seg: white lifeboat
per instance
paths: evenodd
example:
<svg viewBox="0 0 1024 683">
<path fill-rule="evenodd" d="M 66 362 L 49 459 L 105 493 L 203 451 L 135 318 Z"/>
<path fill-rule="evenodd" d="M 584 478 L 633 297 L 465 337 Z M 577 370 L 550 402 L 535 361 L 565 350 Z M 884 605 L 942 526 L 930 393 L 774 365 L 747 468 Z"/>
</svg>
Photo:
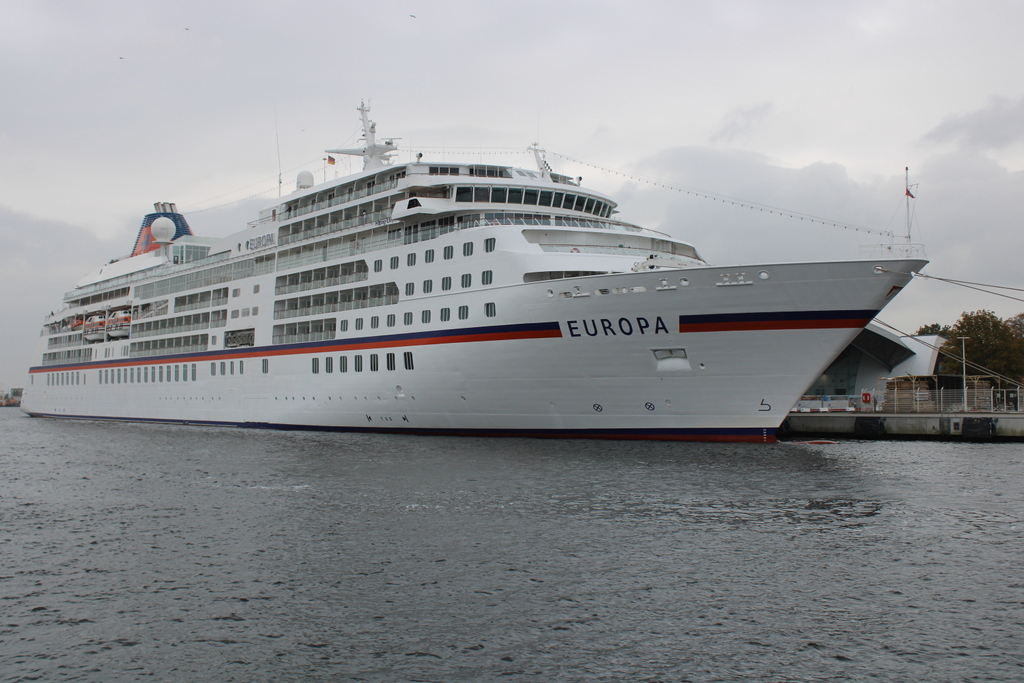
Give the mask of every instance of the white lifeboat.
<svg viewBox="0 0 1024 683">
<path fill-rule="evenodd" d="M 106 313 L 95 313 L 87 317 L 84 324 L 83 335 L 86 340 L 93 341 L 101 341 L 105 340 L 106 332 Z"/>
<path fill-rule="evenodd" d="M 130 336 L 131 316 L 130 311 L 121 310 L 110 312 L 107 316 L 105 328 L 107 335 L 112 338 L 121 338 Z"/>
</svg>

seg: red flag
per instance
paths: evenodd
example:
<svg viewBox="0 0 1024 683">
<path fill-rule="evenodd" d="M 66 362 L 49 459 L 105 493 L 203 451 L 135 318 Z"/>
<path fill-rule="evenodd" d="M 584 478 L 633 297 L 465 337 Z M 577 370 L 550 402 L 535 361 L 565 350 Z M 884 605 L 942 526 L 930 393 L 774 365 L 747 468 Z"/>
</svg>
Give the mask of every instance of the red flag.
<svg viewBox="0 0 1024 683">
<path fill-rule="evenodd" d="M 911 198 L 915 198 L 915 196 L 909 191 L 909 187 L 907 190 L 906 188 L 906 196 L 910 197 Z"/>
</svg>

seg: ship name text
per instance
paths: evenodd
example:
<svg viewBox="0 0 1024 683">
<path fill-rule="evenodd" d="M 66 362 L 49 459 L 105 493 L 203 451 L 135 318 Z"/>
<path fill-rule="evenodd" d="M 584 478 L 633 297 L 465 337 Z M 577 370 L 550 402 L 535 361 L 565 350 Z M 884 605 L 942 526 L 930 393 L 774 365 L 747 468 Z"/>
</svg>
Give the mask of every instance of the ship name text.
<svg viewBox="0 0 1024 683">
<path fill-rule="evenodd" d="M 247 250 L 250 251 L 275 246 L 275 235 L 271 233 L 258 237 L 246 240 L 245 245 Z"/>
<path fill-rule="evenodd" d="M 660 315 L 653 322 L 644 317 L 629 318 L 623 317 L 616 320 L 607 319 L 573 320 L 566 321 L 570 337 L 595 336 L 601 335 L 608 336 L 629 336 L 635 333 L 643 335 L 649 333 L 654 334 L 663 333 L 668 334 L 668 328 Z"/>
</svg>

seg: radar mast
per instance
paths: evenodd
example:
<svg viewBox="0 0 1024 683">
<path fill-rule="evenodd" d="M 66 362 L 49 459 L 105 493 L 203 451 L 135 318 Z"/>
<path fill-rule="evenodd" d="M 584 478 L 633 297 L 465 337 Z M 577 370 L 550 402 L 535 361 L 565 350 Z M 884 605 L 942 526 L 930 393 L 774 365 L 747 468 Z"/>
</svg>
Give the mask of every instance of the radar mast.
<svg viewBox="0 0 1024 683">
<path fill-rule="evenodd" d="M 361 116 L 365 146 L 361 148 L 333 149 L 325 150 L 326 153 L 362 156 L 364 161 L 363 171 L 382 168 L 391 164 L 392 152 L 396 151 L 397 147 L 394 143 L 394 139 L 387 139 L 381 144 L 376 143 L 376 123 L 369 119 L 370 108 L 363 101 L 357 109 Z"/>
</svg>

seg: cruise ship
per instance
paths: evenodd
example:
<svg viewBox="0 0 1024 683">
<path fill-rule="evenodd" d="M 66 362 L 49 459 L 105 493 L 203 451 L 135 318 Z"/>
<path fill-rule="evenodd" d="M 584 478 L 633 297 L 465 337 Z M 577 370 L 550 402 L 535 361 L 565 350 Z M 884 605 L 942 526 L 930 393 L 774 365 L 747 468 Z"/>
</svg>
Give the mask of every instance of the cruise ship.
<svg viewBox="0 0 1024 683">
<path fill-rule="evenodd" d="M 554 171 L 534 144 L 535 168 L 422 160 L 397 164 L 395 140 L 379 139 L 366 107 L 360 106 L 364 145 L 326 152 L 362 156 L 363 171 L 316 185 L 309 171 L 299 173 L 294 191 L 263 210 L 243 229 L 223 239 L 197 236 L 173 203 L 158 203 L 144 219 L 131 255 L 109 263 L 82 278 L 43 324 L 21 407 L 30 416 L 271 428 L 461 435 L 768 442 L 806 388 L 926 262 L 915 258 L 716 266 L 705 262 L 691 243 L 621 220 L 614 200 Z"/>
</svg>

